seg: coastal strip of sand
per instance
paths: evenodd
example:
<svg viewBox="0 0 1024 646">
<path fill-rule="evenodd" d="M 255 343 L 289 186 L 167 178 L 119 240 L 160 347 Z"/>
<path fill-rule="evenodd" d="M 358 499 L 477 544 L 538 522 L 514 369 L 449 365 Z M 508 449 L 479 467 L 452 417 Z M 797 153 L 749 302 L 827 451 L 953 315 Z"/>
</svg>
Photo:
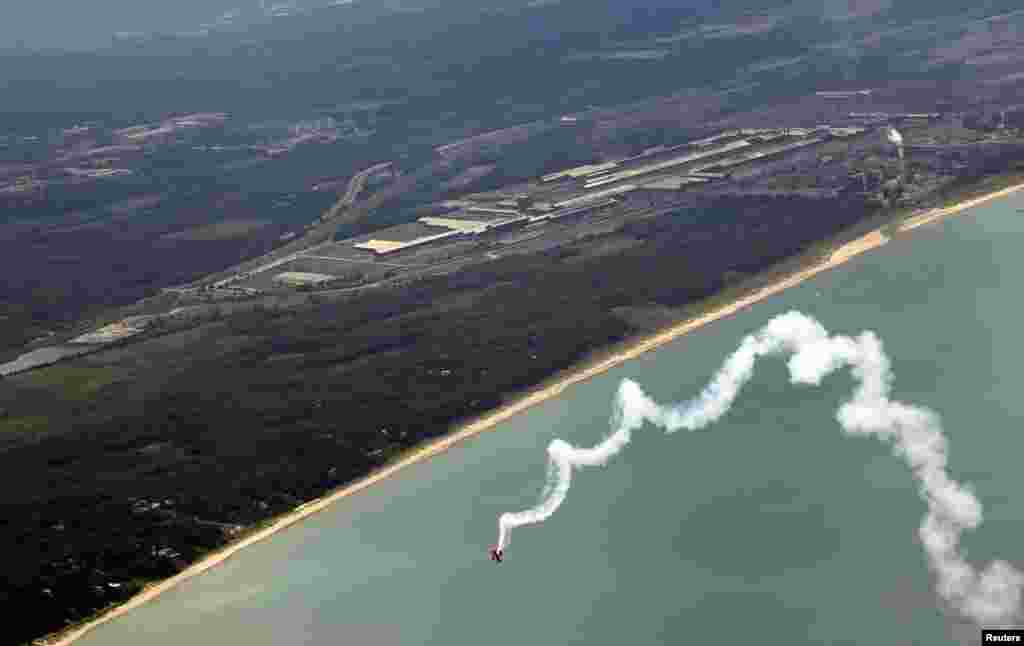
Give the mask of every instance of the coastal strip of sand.
<svg viewBox="0 0 1024 646">
<path fill-rule="evenodd" d="M 888 239 L 879 228 L 834 249 L 827 259 L 793 273 L 696 318 L 672 326 L 594 360 L 463 426 L 456 431 L 411 452 L 398 461 L 381 469 L 354 483 L 343 487 L 325 496 L 306 503 L 277 519 L 271 524 L 211 554 L 172 577 L 147 587 L 123 604 L 112 608 L 89 622 L 71 629 L 45 642 L 53 646 L 68 646 L 94 628 L 148 602 L 171 588 L 216 566 L 248 546 L 261 541 L 311 515 L 390 476 L 406 467 L 443 452 L 462 441 L 490 429 L 537 404 L 558 396 L 568 387 L 578 384 L 712 322 L 732 315 L 741 310 L 886 243 Z M 906 231 L 1024 189 L 1022 183 L 947 207 L 932 209 L 912 217 L 901 224 L 899 231 Z"/>
<path fill-rule="evenodd" d="M 947 216 L 1011 194 L 1024 189 L 1024 184 L 1017 184 L 1006 188 L 958 203 L 949 207 L 932 209 L 912 217 L 901 224 L 900 231 L 908 231 Z"/>
</svg>

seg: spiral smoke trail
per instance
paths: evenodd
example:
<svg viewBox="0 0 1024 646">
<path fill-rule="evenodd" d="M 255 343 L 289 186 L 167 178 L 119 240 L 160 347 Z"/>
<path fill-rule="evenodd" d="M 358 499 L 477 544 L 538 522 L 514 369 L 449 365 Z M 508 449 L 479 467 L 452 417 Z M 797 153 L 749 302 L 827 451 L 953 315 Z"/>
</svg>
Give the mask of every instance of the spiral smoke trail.
<svg viewBox="0 0 1024 646">
<path fill-rule="evenodd" d="M 775 317 L 759 331 L 746 337 L 697 398 L 677 404 L 660 405 L 647 396 L 636 382 L 624 379 L 617 393 L 613 418 L 614 432 L 593 448 L 577 448 L 558 438 L 548 446 L 549 466 L 547 484 L 538 505 L 525 511 L 500 515 L 498 549 L 507 548 L 512 528 L 544 521 L 565 501 L 575 467 L 603 465 L 627 446 L 633 433 L 646 421 L 671 433 L 681 429 L 698 430 L 720 419 L 730 408 L 743 385 L 751 378 L 756 360 L 762 356 L 790 353 L 788 365 L 792 383 L 818 385 L 826 376 L 848 365 L 858 383 L 851 399 L 840 406 L 836 417 L 843 430 L 849 435 L 874 435 L 893 442 L 894 453 L 904 459 L 918 481 L 927 512 L 918 531 L 929 563 L 937 578 L 937 591 L 943 599 L 964 616 L 981 625 L 1011 624 L 1019 615 L 1024 576 L 1005 561 L 993 561 L 982 572 L 971 567 L 958 546 L 961 532 L 981 525 L 982 507 L 970 488 L 953 481 L 946 472 L 947 444 L 938 416 L 930 410 L 888 399 L 892 378 L 889 361 L 877 336 L 868 330 L 857 337 L 831 336 L 818 321 L 795 311 Z"/>
</svg>

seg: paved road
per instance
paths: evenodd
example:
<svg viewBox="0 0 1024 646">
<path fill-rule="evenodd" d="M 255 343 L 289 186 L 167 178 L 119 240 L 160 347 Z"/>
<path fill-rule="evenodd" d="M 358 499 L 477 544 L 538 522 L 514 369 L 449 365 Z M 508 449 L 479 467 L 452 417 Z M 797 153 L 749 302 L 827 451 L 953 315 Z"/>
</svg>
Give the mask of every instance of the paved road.
<svg viewBox="0 0 1024 646">
<path fill-rule="evenodd" d="M 340 210 L 351 206 L 365 186 L 370 176 L 391 166 L 391 161 L 374 165 L 358 173 L 351 179 L 344 195 L 330 210 L 326 216 L 324 216 L 324 220 L 329 220 L 334 218 Z"/>
<path fill-rule="evenodd" d="M 403 268 L 417 267 L 422 265 L 411 265 L 385 262 L 374 259 L 370 260 L 359 260 L 343 258 L 332 256 L 311 255 L 310 253 L 304 253 L 298 257 L 319 260 L 343 262 L 358 264 L 368 264 L 376 266 L 381 266 Z M 324 245 L 318 245 L 319 248 Z"/>
<path fill-rule="evenodd" d="M 314 225 L 299 237 L 261 257 L 248 260 L 231 269 L 220 272 L 222 276 L 230 272 L 226 277 L 213 283 L 213 287 L 222 287 L 235 281 L 242 274 L 250 274 L 263 272 L 285 264 L 332 242 L 337 225 L 334 220 L 353 205 L 369 179 L 373 174 L 391 166 L 391 161 L 377 164 L 361 171 L 352 177 L 344 195 L 332 206 L 328 212 L 317 220 Z M 169 288 L 165 291 L 185 292 L 203 283 L 209 277 L 204 277 L 193 283 L 185 286 Z"/>
</svg>

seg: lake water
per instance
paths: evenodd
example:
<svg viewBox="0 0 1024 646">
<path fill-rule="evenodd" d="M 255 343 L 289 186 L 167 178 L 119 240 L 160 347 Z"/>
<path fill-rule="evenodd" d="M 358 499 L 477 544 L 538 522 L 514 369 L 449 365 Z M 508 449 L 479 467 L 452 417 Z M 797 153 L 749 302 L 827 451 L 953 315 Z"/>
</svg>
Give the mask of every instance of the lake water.
<svg viewBox="0 0 1024 646">
<path fill-rule="evenodd" d="M 951 443 L 951 475 L 972 484 L 985 507 L 985 523 L 964 542 L 976 565 L 998 556 L 1021 566 L 1024 561 L 1024 442 L 1020 368 L 1024 363 L 1024 316 L 1019 289 L 1024 263 L 1024 199 L 1015 196 L 939 223 L 576 387 L 479 437 L 342 502 L 91 633 L 79 643 L 88 646 L 198 646 L 206 644 L 428 644 L 438 646 L 708 644 L 839 644 L 851 646 L 976 644 L 977 630 L 941 609 L 915 532 L 925 509 L 905 465 L 874 439 L 843 437 L 833 413 L 854 382 L 843 372 L 816 388 L 790 386 L 782 361 L 766 359 L 727 417 L 704 432 L 666 436 L 648 427 L 608 467 L 579 472 L 566 505 L 544 525 L 518 530 L 501 566 L 486 560 L 499 513 L 534 504 L 544 480 L 545 446 L 555 437 L 590 446 L 607 433 L 611 398 L 621 378 L 632 377 L 664 402 L 694 395 L 744 335 L 793 307 L 818 318 L 833 332 L 877 331 L 894 361 L 895 398 L 932 407 L 942 415 Z"/>
</svg>

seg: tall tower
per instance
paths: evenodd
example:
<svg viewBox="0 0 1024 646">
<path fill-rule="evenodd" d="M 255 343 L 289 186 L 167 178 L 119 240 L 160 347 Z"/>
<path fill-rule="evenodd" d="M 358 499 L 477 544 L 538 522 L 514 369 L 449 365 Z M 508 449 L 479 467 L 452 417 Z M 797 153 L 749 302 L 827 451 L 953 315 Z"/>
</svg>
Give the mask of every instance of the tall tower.
<svg viewBox="0 0 1024 646">
<path fill-rule="evenodd" d="M 905 172 L 904 151 L 902 135 L 894 128 L 890 126 L 886 130 L 886 136 L 888 141 L 896 146 L 899 161 L 900 175 L 901 182 L 905 181 L 906 174 Z"/>
<path fill-rule="evenodd" d="M 35 186 L 31 175 L 25 175 L 17 178 L 15 185 L 16 192 L 31 192 Z"/>
</svg>

